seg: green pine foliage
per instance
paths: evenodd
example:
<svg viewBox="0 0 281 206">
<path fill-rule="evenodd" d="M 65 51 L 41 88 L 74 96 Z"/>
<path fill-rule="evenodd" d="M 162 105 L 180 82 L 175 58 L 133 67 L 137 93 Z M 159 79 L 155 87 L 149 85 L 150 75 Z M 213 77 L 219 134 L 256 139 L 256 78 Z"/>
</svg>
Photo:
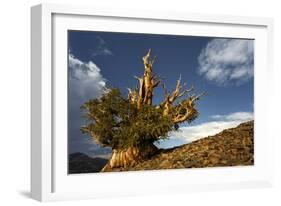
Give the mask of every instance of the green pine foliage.
<svg viewBox="0 0 281 206">
<path fill-rule="evenodd" d="M 173 130 L 174 125 L 171 119 L 163 116 L 163 111 L 152 105 L 143 105 L 141 109 L 138 110 L 135 104 L 131 104 L 128 99 L 124 98 L 118 89 L 114 88 L 111 89 L 99 99 L 92 99 L 87 102 L 81 107 L 84 111 L 84 116 L 87 120 L 88 124 L 80 129 L 86 134 L 90 134 L 96 142 L 103 146 L 118 149 L 127 148 L 131 146 L 138 147 L 146 145 L 167 137 L 169 131 Z"/>
</svg>

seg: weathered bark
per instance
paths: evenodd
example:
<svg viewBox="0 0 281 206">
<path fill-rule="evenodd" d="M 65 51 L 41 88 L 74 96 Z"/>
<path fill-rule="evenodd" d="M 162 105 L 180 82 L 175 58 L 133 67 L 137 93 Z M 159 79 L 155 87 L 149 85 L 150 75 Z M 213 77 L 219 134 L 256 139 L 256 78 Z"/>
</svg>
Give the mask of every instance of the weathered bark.
<svg viewBox="0 0 281 206">
<path fill-rule="evenodd" d="M 134 166 L 137 163 L 150 157 L 155 154 L 158 150 L 156 146 L 151 143 L 141 147 L 130 147 L 126 149 L 114 149 L 113 148 L 111 157 L 108 162 L 102 170 L 102 172 L 111 171 L 115 168 L 125 168 L 130 166 Z"/>
<path fill-rule="evenodd" d="M 198 116 L 198 112 L 197 112 L 195 103 L 201 96 L 205 94 L 206 93 L 202 93 L 198 95 L 192 94 L 193 95 L 189 94 L 194 90 L 193 85 L 190 89 L 184 90 L 182 92 L 182 88 L 186 85 L 181 86 L 181 76 L 177 81 L 176 87 L 174 91 L 172 93 L 168 93 L 164 85 L 165 95 L 165 100 L 158 106 L 162 108 L 163 108 L 163 115 L 166 116 L 170 116 L 175 124 L 181 123 L 187 121 L 189 122 L 193 120 Z M 188 95 L 187 99 L 181 101 L 179 104 L 175 105 L 174 104 L 176 100 L 184 96 L 186 94 Z"/>
<path fill-rule="evenodd" d="M 160 82 L 157 77 L 153 74 L 152 67 L 157 57 L 150 59 L 151 49 L 149 49 L 148 53 L 143 57 L 144 73 L 142 77 L 135 77 L 139 82 L 139 89 L 132 89 L 128 88 L 128 99 L 132 104 L 136 104 L 138 109 L 141 109 L 142 105 L 146 104 L 147 105 L 152 105 L 153 93 L 154 88 L 158 86 Z M 125 168 L 131 166 L 135 164 L 139 161 L 143 160 L 149 157 L 154 154 L 158 150 L 156 146 L 152 143 L 146 144 L 145 143 L 141 146 L 137 147 L 131 147 L 124 149 L 112 149 L 112 155 L 106 166 L 104 167 L 102 171 L 112 171 L 112 169 L 121 167 Z"/>
<path fill-rule="evenodd" d="M 134 93 L 130 88 L 129 91 L 129 100 L 133 103 L 137 103 L 137 108 L 140 109 L 142 105 L 146 104 L 148 105 L 152 105 L 153 93 L 154 88 L 158 86 L 160 82 L 154 74 L 153 75 L 152 67 L 156 59 L 156 56 L 151 60 L 150 56 L 151 50 L 150 48 L 148 52 L 143 58 L 144 69 L 144 73 L 142 77 L 136 77 L 139 81 L 139 90 L 137 94 L 136 89 Z"/>
<path fill-rule="evenodd" d="M 163 116 L 169 116 L 176 125 L 185 121 L 190 122 L 198 116 L 198 113 L 195 107 L 195 103 L 204 93 L 197 95 L 189 94 L 194 90 L 192 86 L 189 90 L 183 90 L 185 84 L 181 86 L 181 76 L 177 82 L 176 87 L 174 91 L 170 93 L 167 92 L 164 84 L 163 84 L 165 92 L 165 98 L 163 102 L 155 108 L 159 108 L 163 109 Z M 138 109 L 142 109 L 142 105 L 152 105 L 153 95 L 153 89 L 159 85 L 160 81 L 153 73 L 152 67 L 156 59 L 156 55 L 152 60 L 150 56 L 151 54 L 151 49 L 149 49 L 148 53 L 143 57 L 144 73 L 142 77 L 135 77 L 139 82 L 139 87 L 134 89 L 128 89 L 128 98 L 131 103 L 136 105 Z M 131 147 L 124 149 L 112 149 L 112 155 L 106 166 L 104 167 L 102 171 L 111 171 L 115 168 L 125 168 L 129 166 L 132 166 L 138 162 L 151 156 L 157 151 L 157 147 L 151 143 L 149 144 L 143 144 L 142 147 Z M 189 96 L 186 99 L 175 105 L 176 100 L 184 96 L 186 94 Z"/>
<path fill-rule="evenodd" d="M 137 103 L 138 94 L 136 89 L 130 90 L 132 89 L 128 88 L 128 98 L 130 101 L 130 102 L 135 104 L 136 103 Z"/>
</svg>

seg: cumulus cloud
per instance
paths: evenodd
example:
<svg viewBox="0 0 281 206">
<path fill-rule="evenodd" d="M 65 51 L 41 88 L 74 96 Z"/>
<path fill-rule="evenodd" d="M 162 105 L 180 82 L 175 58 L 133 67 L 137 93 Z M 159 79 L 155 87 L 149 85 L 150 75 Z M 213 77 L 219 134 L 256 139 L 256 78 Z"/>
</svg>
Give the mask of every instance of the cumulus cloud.
<svg viewBox="0 0 281 206">
<path fill-rule="evenodd" d="M 69 78 L 70 88 L 70 92 L 76 100 L 85 100 L 88 98 L 94 98 L 100 95 L 105 87 L 106 81 L 103 77 L 100 72 L 100 68 L 93 62 L 91 61 L 87 62 L 83 62 L 80 60 L 76 58 L 71 54 L 69 56 L 69 71 L 70 73 Z"/>
<path fill-rule="evenodd" d="M 113 53 L 108 47 L 105 41 L 99 36 L 97 36 L 98 45 L 95 50 L 92 51 L 92 56 L 97 56 L 101 55 L 108 56 L 108 55 L 112 56 L 114 55 Z"/>
<path fill-rule="evenodd" d="M 92 61 L 84 62 L 77 58 L 73 55 L 69 53 L 69 88 L 69 112 L 68 116 L 69 124 L 69 153 L 78 152 L 84 152 L 90 155 L 106 155 L 111 152 L 108 150 L 102 149 L 98 147 L 91 141 L 90 141 L 81 133 L 80 128 L 84 123 L 84 121 L 81 117 L 83 112 L 80 110 L 80 106 L 87 101 L 92 98 L 98 98 L 106 91 L 105 87 L 106 83 L 106 79 L 102 76 L 100 68 Z"/>
<path fill-rule="evenodd" d="M 210 41 L 202 50 L 198 58 L 199 65 L 198 70 L 199 74 L 204 76 L 208 80 L 214 82 L 219 85 L 227 85 L 231 83 L 238 85 L 240 85 L 246 82 L 253 77 L 254 63 L 254 40 L 238 39 L 227 39 L 217 38 Z"/>
<path fill-rule="evenodd" d="M 161 141 L 157 145 L 158 147 L 163 148 L 169 148 L 177 146 L 191 142 L 205 137 L 210 136 L 217 134 L 226 129 L 232 128 L 237 126 L 242 123 L 248 121 L 253 120 L 253 113 L 249 112 L 235 112 L 237 113 L 233 113 L 226 115 L 217 115 L 211 116 L 212 121 L 193 126 L 181 127 L 178 131 L 174 131 L 170 133 L 170 139 Z"/>
</svg>

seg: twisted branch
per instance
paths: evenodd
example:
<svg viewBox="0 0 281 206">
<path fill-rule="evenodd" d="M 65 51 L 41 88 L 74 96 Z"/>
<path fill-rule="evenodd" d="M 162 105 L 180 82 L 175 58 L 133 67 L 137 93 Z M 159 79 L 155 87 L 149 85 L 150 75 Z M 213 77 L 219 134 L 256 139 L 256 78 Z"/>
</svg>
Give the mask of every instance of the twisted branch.
<svg viewBox="0 0 281 206">
<path fill-rule="evenodd" d="M 166 116 L 171 116 L 174 123 L 176 124 L 181 123 L 186 121 L 190 122 L 195 119 L 198 115 L 198 113 L 195 107 L 195 102 L 200 99 L 199 98 L 205 94 L 204 92 L 199 94 L 199 95 L 194 94 L 190 95 L 190 93 L 194 91 L 194 87 L 193 86 L 190 88 L 182 91 L 185 85 L 181 86 L 181 75 L 177 81 L 177 82 L 175 90 L 171 93 L 169 94 L 166 89 L 165 85 L 163 85 L 164 90 L 165 94 L 165 100 L 160 105 L 161 108 L 163 108 L 163 115 Z M 184 96 L 186 93 L 187 95 L 187 99 L 183 100 L 182 102 L 175 106 L 174 105 L 175 101 L 180 98 Z"/>
</svg>

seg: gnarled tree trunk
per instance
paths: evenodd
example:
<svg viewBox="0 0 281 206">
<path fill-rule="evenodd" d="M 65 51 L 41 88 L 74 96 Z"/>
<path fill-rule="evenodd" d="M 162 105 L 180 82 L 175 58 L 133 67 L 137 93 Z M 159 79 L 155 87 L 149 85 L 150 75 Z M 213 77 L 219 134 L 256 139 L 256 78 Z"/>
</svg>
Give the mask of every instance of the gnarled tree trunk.
<svg viewBox="0 0 281 206">
<path fill-rule="evenodd" d="M 129 99 L 132 104 L 136 104 L 138 109 L 141 109 L 142 105 L 146 104 L 147 105 L 152 105 L 153 91 L 154 88 L 157 87 L 160 82 L 154 74 L 153 75 L 152 68 L 153 64 L 156 59 L 156 55 L 152 60 L 150 56 L 151 50 L 150 48 L 148 52 L 143 58 L 144 72 L 143 77 L 136 77 L 139 81 L 139 85 L 138 92 L 136 88 L 132 90 L 128 88 L 129 93 L 128 94 Z M 135 147 L 129 147 L 125 149 L 112 149 L 112 155 L 110 159 L 106 165 L 101 171 L 110 171 L 114 168 L 116 168 L 132 166 L 138 162 L 147 158 L 155 154 L 158 149 L 152 142 L 148 144 L 146 143 L 141 146 Z"/>
<path fill-rule="evenodd" d="M 144 160 L 150 157 L 156 153 L 158 149 L 155 145 L 151 143 L 152 144 L 147 144 L 140 147 L 129 147 L 125 149 L 114 149 L 113 148 L 111 157 L 108 162 L 104 167 L 101 172 L 111 171 L 115 168 L 125 168 L 131 166 L 133 166 L 140 161 Z"/>
<path fill-rule="evenodd" d="M 163 109 L 163 116 L 170 116 L 176 127 L 180 123 L 187 121 L 191 121 L 197 117 L 198 113 L 195 107 L 195 103 L 204 93 L 198 94 L 200 95 L 191 94 L 195 88 L 191 87 L 190 89 L 184 90 L 185 84 L 181 86 L 181 76 L 177 82 L 175 90 L 171 92 L 167 91 L 164 84 L 163 85 L 165 92 L 165 98 L 163 102 L 155 108 Z M 156 59 L 156 56 L 153 58 L 150 57 L 151 49 L 149 49 L 148 53 L 143 57 L 144 73 L 142 77 L 136 77 L 139 81 L 139 87 L 132 89 L 128 88 L 128 98 L 131 104 L 136 105 L 139 111 L 143 105 L 152 105 L 153 96 L 153 92 L 154 88 L 158 86 L 161 82 L 159 78 L 154 74 L 152 68 L 154 63 Z M 129 166 L 132 166 L 138 162 L 147 158 L 155 154 L 158 149 L 152 142 L 148 144 L 144 144 L 140 147 L 129 147 L 125 149 L 113 149 L 111 158 L 106 165 L 101 171 L 111 171 L 115 168 L 125 168 Z M 175 105 L 176 100 L 182 97 L 187 94 L 188 98 Z"/>
</svg>

